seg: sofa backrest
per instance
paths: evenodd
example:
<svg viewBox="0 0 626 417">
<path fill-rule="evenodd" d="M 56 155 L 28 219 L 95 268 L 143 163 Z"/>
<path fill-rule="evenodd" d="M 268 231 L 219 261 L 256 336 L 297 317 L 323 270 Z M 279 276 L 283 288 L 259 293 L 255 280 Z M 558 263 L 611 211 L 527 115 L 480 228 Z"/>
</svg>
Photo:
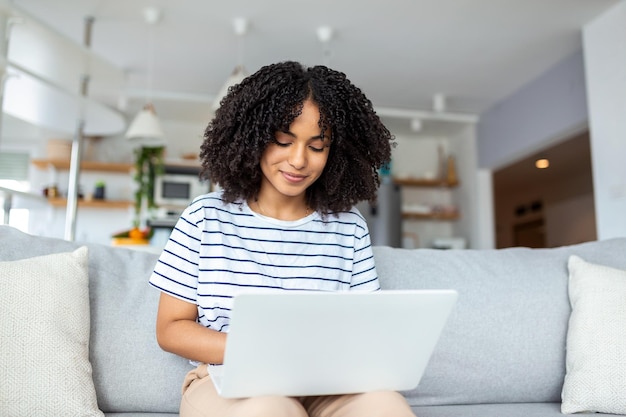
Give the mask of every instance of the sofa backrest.
<svg viewBox="0 0 626 417">
<path fill-rule="evenodd" d="M 156 340 L 155 330 L 157 309 L 160 292 L 148 285 L 148 280 L 157 259 L 157 255 L 133 250 L 95 245 L 90 248 L 90 286 L 91 317 L 92 327 L 90 346 L 90 358 L 94 370 L 93 374 L 100 408 L 105 412 L 167 412 L 178 413 L 181 385 L 185 375 L 192 367 L 187 360 L 161 350 Z"/>
<path fill-rule="evenodd" d="M 567 288 L 568 282 L 567 259 L 570 254 L 576 254 L 587 261 L 626 269 L 626 238 L 622 238 L 550 249 L 513 248 L 497 250 L 436 250 L 426 249 L 410 250 L 381 247 L 373 248 L 382 289 L 431 288 L 455 288 L 459 293 L 459 298 L 418 388 L 405 393 L 411 405 L 466 404 L 515 402 L 559 402 L 565 371 L 565 345 L 570 309 Z M 403 317 L 407 331 L 411 331 L 411 317 Z"/>
</svg>

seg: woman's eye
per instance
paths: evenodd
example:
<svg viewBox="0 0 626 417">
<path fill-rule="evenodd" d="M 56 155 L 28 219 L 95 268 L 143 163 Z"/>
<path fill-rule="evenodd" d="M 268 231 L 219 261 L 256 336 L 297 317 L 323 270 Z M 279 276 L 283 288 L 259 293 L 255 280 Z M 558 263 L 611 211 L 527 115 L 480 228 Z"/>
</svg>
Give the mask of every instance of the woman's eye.
<svg viewBox="0 0 626 417">
<path fill-rule="evenodd" d="M 273 139 L 273 143 L 281 147 L 285 147 L 290 145 L 291 143 L 292 142 L 288 139 L 284 137 L 276 137 Z"/>
<path fill-rule="evenodd" d="M 315 152 L 322 152 L 324 151 L 324 147 L 318 148 L 320 147 L 310 146 L 310 149 Z"/>
</svg>

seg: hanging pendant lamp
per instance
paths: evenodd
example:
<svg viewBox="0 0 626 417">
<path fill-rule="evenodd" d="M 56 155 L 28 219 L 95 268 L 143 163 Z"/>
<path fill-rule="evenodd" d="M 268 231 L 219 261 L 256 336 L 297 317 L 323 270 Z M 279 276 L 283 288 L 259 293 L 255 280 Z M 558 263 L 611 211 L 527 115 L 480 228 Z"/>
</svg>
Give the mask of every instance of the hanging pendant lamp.
<svg viewBox="0 0 626 417">
<path fill-rule="evenodd" d="M 150 56 L 148 66 L 148 96 L 146 99 L 146 103 L 130 124 L 125 136 L 127 139 L 135 141 L 142 146 L 154 147 L 166 145 L 164 133 L 154 107 L 149 97 L 152 89 L 152 73 L 154 57 L 154 26 L 160 21 L 162 14 L 160 9 L 153 7 L 148 7 L 143 10 L 144 19 L 151 27 L 151 33 Z"/>
<path fill-rule="evenodd" d="M 220 107 L 221 101 L 227 94 L 229 88 L 240 83 L 248 74 L 243 65 L 243 50 L 242 39 L 244 35 L 246 35 L 248 28 L 248 20 L 244 18 L 236 18 L 233 22 L 234 31 L 239 39 L 238 63 L 217 94 L 214 99 L 212 106 L 214 110 Z"/>
<path fill-rule="evenodd" d="M 165 144 L 164 134 L 159 120 L 156 114 L 154 107 L 151 103 L 147 103 L 139 113 L 135 116 L 126 133 L 126 138 L 131 139 L 140 139 L 142 145 L 149 146 L 161 146 Z"/>
<path fill-rule="evenodd" d="M 216 109 L 220 106 L 222 100 L 227 94 L 229 88 L 238 84 L 248 75 L 245 69 L 242 65 L 237 65 L 220 90 L 216 96 L 213 103 L 213 108 Z"/>
</svg>

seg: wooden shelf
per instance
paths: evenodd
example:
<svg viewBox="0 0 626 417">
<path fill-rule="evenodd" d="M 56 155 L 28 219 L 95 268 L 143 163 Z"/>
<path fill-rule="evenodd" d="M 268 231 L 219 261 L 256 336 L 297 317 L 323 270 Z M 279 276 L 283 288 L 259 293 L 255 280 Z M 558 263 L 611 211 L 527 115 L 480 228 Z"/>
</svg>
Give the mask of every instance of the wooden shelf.
<svg viewBox="0 0 626 417">
<path fill-rule="evenodd" d="M 84 171 L 94 171 L 114 173 L 121 173 L 128 174 L 133 167 L 133 164 L 125 163 L 119 163 L 92 161 L 81 161 L 81 169 Z M 134 202 L 126 200 L 90 200 L 78 199 L 78 207 L 109 209 L 124 209 L 133 206 Z M 32 159 L 31 163 L 39 169 L 46 169 L 53 168 L 56 170 L 70 170 L 70 161 L 61 159 Z M 67 198 L 53 197 L 55 198 L 47 198 L 46 202 L 52 206 L 65 208 L 67 205 Z"/>
<path fill-rule="evenodd" d="M 455 212 L 446 212 L 424 213 L 417 213 L 405 212 L 401 214 L 403 219 L 420 220 L 440 220 L 444 221 L 457 220 L 459 217 L 459 213 Z"/>
<path fill-rule="evenodd" d="M 458 182 L 448 182 L 447 180 L 418 178 L 394 178 L 394 183 L 399 186 L 414 187 L 443 188 L 452 188 L 458 186 Z M 450 221 L 457 220 L 460 216 L 457 211 L 438 211 L 429 213 L 407 212 L 402 212 L 402 218 L 408 220 L 427 220 Z"/>
<path fill-rule="evenodd" d="M 85 171 L 92 171 L 113 172 L 126 173 L 130 172 L 133 167 L 133 164 L 127 163 L 117 163 L 93 161 L 81 161 L 81 169 Z M 40 159 L 34 159 L 30 162 L 40 169 L 46 169 L 50 167 L 59 170 L 69 170 L 70 166 L 70 160 Z"/>
<path fill-rule="evenodd" d="M 89 201 L 80 199 L 78 202 L 78 207 L 103 208 L 115 209 L 120 208 L 126 208 L 130 207 L 134 204 L 132 201 L 116 200 L 89 200 Z M 47 201 L 49 204 L 55 207 L 67 207 L 67 199 L 63 198 L 48 198 Z"/>
<path fill-rule="evenodd" d="M 452 183 L 445 180 L 435 179 L 411 178 L 394 178 L 393 181 L 396 185 L 403 186 L 426 187 L 446 187 L 450 188 L 458 186 L 458 182 Z"/>
</svg>

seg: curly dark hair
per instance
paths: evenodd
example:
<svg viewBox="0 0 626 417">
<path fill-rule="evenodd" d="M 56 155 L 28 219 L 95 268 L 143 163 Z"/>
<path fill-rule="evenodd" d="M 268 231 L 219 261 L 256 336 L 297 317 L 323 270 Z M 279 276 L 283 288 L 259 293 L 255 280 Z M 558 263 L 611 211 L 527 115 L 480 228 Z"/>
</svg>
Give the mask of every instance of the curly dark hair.
<svg viewBox="0 0 626 417">
<path fill-rule="evenodd" d="M 307 202 L 311 208 L 324 214 L 348 210 L 357 203 L 364 200 L 374 201 L 380 181 L 378 169 L 391 160 L 391 147 L 395 145 L 393 136 L 377 116 L 369 99 L 340 72 L 322 66 L 306 67 L 296 62 L 288 61 L 265 66 L 230 89 L 205 131 L 200 154 L 202 166 L 200 177 L 219 184 L 223 190 L 223 199 L 227 202 L 255 198 L 259 192 L 262 176 L 260 159 L 267 145 L 275 140 L 276 132 L 288 129 L 293 120 L 301 113 L 304 100 L 310 99 L 320 108 L 320 129 L 331 131 L 329 156 L 322 174 L 306 191 Z"/>
</svg>

